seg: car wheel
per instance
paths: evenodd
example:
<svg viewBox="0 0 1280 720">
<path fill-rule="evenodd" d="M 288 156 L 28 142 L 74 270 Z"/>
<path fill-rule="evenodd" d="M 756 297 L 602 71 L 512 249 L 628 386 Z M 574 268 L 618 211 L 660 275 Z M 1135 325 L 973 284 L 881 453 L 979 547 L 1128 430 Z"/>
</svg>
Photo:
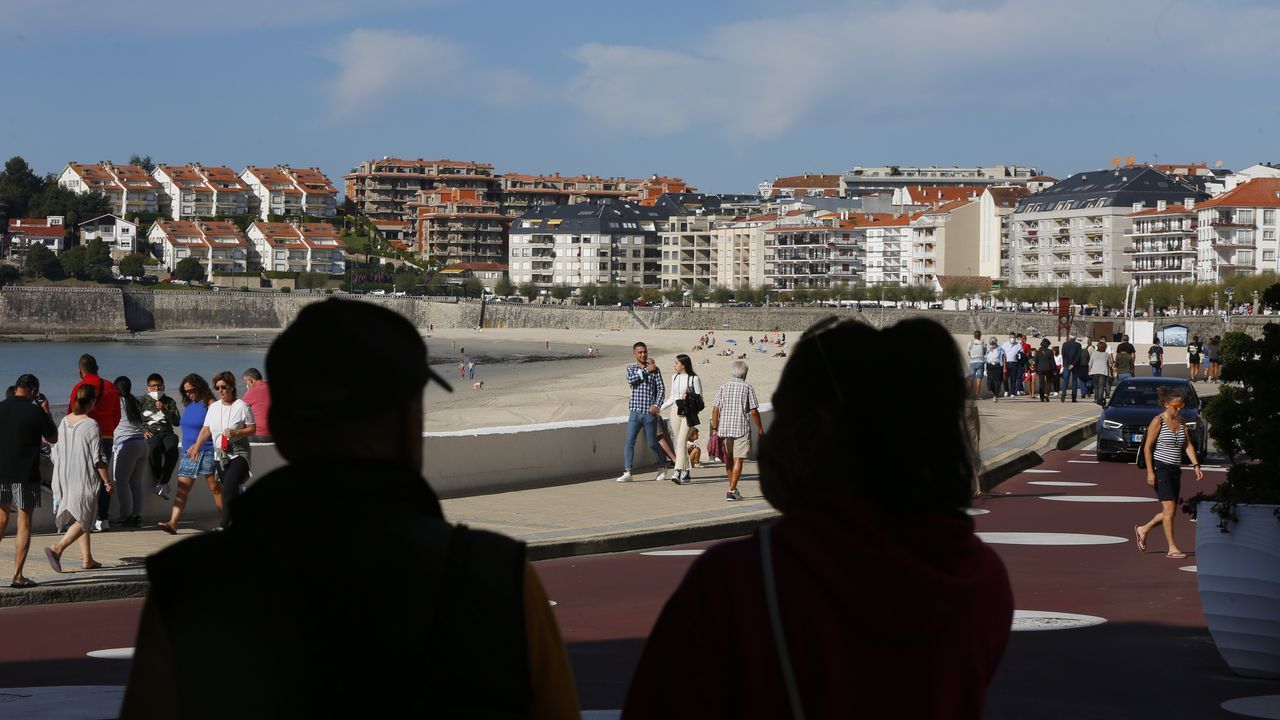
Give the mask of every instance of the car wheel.
<svg viewBox="0 0 1280 720">
<path fill-rule="evenodd" d="M 1096 456 L 1100 462 L 1109 462 L 1114 461 L 1116 456 L 1110 453 L 1105 453 L 1099 452 Z"/>
</svg>

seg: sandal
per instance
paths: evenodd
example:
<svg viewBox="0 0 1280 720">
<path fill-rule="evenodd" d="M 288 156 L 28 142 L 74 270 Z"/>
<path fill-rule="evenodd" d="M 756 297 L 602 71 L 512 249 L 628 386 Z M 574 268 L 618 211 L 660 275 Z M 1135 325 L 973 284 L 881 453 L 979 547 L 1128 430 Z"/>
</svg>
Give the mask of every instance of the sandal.
<svg viewBox="0 0 1280 720">
<path fill-rule="evenodd" d="M 63 573 L 60 563 L 60 558 L 56 555 L 51 547 L 46 547 L 44 551 L 47 561 L 55 573 Z"/>
<path fill-rule="evenodd" d="M 81 570 L 94 570 L 102 568 L 103 566 L 101 562 L 96 562 L 95 562 L 87 566 L 83 566 Z"/>
<path fill-rule="evenodd" d="M 20 581 L 16 580 L 12 582 L 9 587 L 23 589 L 37 587 L 38 583 L 28 578 L 24 578 Z"/>
<path fill-rule="evenodd" d="M 176 535 L 177 533 L 176 529 L 167 523 L 162 521 L 157 523 L 156 527 L 161 530 L 171 535 Z"/>
<path fill-rule="evenodd" d="M 1145 552 L 1147 548 L 1145 538 L 1141 531 L 1141 526 L 1134 525 L 1135 532 L 1135 536 L 1137 547 L 1140 551 Z"/>
<path fill-rule="evenodd" d="M 1170 552 L 1166 553 L 1165 557 L 1171 559 L 1183 559 L 1187 557 L 1187 554 L 1183 552 Z"/>
</svg>

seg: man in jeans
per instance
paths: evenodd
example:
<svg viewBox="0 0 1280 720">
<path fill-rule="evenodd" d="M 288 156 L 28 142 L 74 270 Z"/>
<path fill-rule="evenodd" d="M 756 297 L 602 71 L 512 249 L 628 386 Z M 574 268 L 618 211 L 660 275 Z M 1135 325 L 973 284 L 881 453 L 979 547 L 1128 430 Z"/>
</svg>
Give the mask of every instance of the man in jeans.
<svg viewBox="0 0 1280 720">
<path fill-rule="evenodd" d="M 665 386 L 657 365 L 648 355 L 647 346 L 642 341 L 632 345 L 636 362 L 627 366 L 626 375 L 630 390 L 628 427 L 624 453 L 624 473 L 615 480 L 620 483 L 633 481 L 632 471 L 635 442 L 640 429 L 644 429 L 648 444 L 661 468 L 655 480 L 660 481 L 666 479 L 666 470 L 668 459 L 658 442 L 657 429 L 658 415 L 665 391 Z"/>
<path fill-rule="evenodd" d="M 1011 332 L 1007 343 L 1002 345 L 1005 361 L 1005 379 L 1006 397 L 1020 395 L 1022 388 L 1022 381 L 1023 361 L 1019 358 L 1024 358 L 1022 344 L 1016 333 Z"/>
<path fill-rule="evenodd" d="M 101 443 L 101 451 L 108 467 L 113 467 L 112 459 L 114 432 L 120 420 L 121 410 L 120 396 L 114 384 L 100 377 L 96 358 L 90 354 L 84 354 L 79 358 L 78 368 L 81 380 L 72 388 L 69 405 L 74 407 L 76 393 L 83 384 L 94 387 L 97 392 L 97 401 L 87 415 L 98 423 Z M 94 531 L 107 531 L 110 527 L 108 519 L 111 497 L 105 485 L 99 489 L 97 518 Z"/>
<path fill-rule="evenodd" d="M 750 448 L 750 427 L 748 417 L 753 421 L 759 435 L 763 435 L 762 423 L 758 410 L 758 401 L 754 388 L 745 382 L 749 366 L 744 362 L 739 360 L 733 362 L 730 368 L 730 380 L 719 388 L 712 409 L 711 430 L 718 433 L 722 441 L 729 485 L 726 501 L 735 501 L 743 499 L 737 488 L 743 465 L 743 461 Z"/>
<path fill-rule="evenodd" d="M 1067 340 L 1061 347 L 1062 369 L 1062 382 L 1059 400 L 1065 403 L 1068 385 L 1070 388 L 1072 402 L 1077 402 L 1077 388 L 1082 394 L 1085 389 L 1085 379 L 1087 375 L 1087 365 L 1084 360 L 1082 347 L 1073 334 L 1069 335 Z"/>
<path fill-rule="evenodd" d="M 969 361 L 969 377 L 972 382 L 975 397 L 980 397 L 983 377 L 984 377 L 984 360 L 987 350 L 986 345 L 982 342 L 981 331 L 975 331 L 967 347 L 967 354 Z"/>
</svg>

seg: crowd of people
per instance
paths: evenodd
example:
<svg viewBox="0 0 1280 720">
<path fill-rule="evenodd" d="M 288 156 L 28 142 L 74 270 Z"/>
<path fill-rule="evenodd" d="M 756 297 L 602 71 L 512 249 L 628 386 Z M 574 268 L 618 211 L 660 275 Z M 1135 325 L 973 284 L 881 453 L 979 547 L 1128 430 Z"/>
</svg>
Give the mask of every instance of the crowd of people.
<svg viewBox="0 0 1280 720">
<path fill-rule="evenodd" d="M 131 377 L 104 378 L 94 355 L 84 354 L 78 360 L 79 381 L 71 391 L 68 413 L 56 422 L 35 374 L 22 374 L 0 404 L 0 538 L 12 511 L 18 512 L 17 550 L 12 587 L 31 588 L 37 584 L 23 574 L 34 513 L 42 504 L 42 486 L 50 491 L 54 524 L 63 537 L 43 552 L 51 568 L 61 573 L 63 553 L 73 545 L 79 545 L 83 569 L 102 567 L 92 556 L 91 533 L 142 527 L 143 505 L 148 491 L 170 500 L 170 484 L 176 470 L 178 488 L 167 517 L 154 527 L 174 535 L 196 479 L 204 479 L 225 525 L 228 505 L 249 478 L 250 443 L 271 441 L 267 418 L 271 392 L 259 368 L 249 368 L 240 375 L 248 391 L 239 399 L 236 376 L 227 370 L 214 375 L 212 388 L 202 375 L 191 373 L 181 379 L 178 401 L 166 393 L 165 379 L 157 372 L 147 376 L 145 393 L 135 393 Z"/>
</svg>

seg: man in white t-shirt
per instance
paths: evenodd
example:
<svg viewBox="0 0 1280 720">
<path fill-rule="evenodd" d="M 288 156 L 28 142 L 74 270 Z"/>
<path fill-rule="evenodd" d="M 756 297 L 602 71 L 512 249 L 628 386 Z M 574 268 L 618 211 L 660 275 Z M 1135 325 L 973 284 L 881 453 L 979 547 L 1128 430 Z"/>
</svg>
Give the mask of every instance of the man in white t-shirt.
<svg viewBox="0 0 1280 720">
<path fill-rule="evenodd" d="M 1011 332 L 1008 341 L 1001 346 L 1004 352 L 1005 368 L 1005 381 L 1006 397 L 1021 394 L 1022 388 L 1021 380 L 1024 360 L 1018 358 L 1024 354 L 1021 343 L 1018 339 L 1016 333 Z"/>
<path fill-rule="evenodd" d="M 982 340 L 980 331 L 975 331 L 972 338 L 968 343 L 966 350 L 969 363 L 969 377 L 972 383 L 975 397 L 980 397 L 982 381 L 984 375 L 984 358 L 986 351 L 986 347 Z"/>
</svg>

